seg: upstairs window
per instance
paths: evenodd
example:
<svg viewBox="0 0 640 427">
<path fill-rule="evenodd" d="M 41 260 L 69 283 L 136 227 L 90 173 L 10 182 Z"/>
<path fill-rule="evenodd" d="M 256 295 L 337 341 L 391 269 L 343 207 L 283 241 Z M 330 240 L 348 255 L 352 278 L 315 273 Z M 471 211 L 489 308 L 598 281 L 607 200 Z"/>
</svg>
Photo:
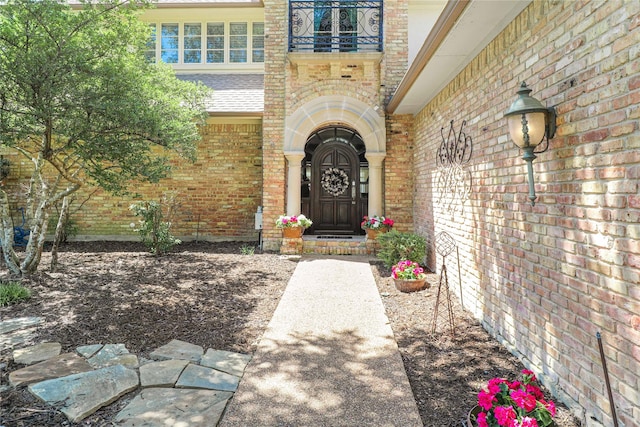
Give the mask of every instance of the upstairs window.
<svg viewBox="0 0 640 427">
<path fill-rule="evenodd" d="M 260 22 L 254 22 L 252 28 L 252 62 L 264 62 L 264 23 Z"/>
<path fill-rule="evenodd" d="M 156 63 L 156 50 L 157 32 L 157 28 L 156 24 L 151 24 L 149 25 L 151 32 L 150 38 L 146 44 L 145 57 L 148 62 L 152 63 Z"/>
<path fill-rule="evenodd" d="M 179 25 L 177 24 L 162 24 L 161 29 L 161 58 L 163 62 L 171 64 L 178 63 L 179 55 Z"/>
<path fill-rule="evenodd" d="M 204 23 L 190 22 L 188 23 L 168 23 L 150 24 L 151 34 L 145 53 L 146 58 L 150 62 L 162 61 L 169 64 L 195 65 L 200 64 L 237 64 L 264 63 L 264 22 L 210 22 Z"/>
<path fill-rule="evenodd" d="M 202 26 L 199 24 L 184 24 L 183 53 L 183 61 L 185 64 L 190 63 L 202 63 Z"/>
<path fill-rule="evenodd" d="M 230 23 L 229 30 L 230 28 L 229 55 L 229 61 L 232 63 L 243 63 L 247 62 L 247 23 L 239 23 Z"/>
<path fill-rule="evenodd" d="M 224 63 L 225 56 L 224 41 L 224 37 L 225 33 L 224 28 L 224 23 L 207 23 L 207 38 L 206 63 Z"/>
</svg>

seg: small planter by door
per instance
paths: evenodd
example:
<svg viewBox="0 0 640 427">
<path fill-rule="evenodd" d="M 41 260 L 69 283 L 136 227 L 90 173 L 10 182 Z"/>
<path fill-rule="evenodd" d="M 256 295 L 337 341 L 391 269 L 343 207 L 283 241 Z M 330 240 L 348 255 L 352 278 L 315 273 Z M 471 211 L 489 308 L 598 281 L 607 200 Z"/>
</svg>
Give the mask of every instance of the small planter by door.
<svg viewBox="0 0 640 427">
<path fill-rule="evenodd" d="M 367 239 L 371 240 L 375 240 L 380 234 L 388 232 L 387 231 L 387 230 L 383 228 L 379 229 L 371 229 L 367 228 L 366 231 Z"/>
<path fill-rule="evenodd" d="M 395 287 L 402 292 L 413 292 L 429 288 L 429 283 L 426 283 L 426 279 L 394 279 Z"/>
<path fill-rule="evenodd" d="M 282 230 L 284 239 L 285 238 L 301 238 L 305 229 L 302 227 L 287 227 L 289 228 L 283 228 Z"/>
</svg>

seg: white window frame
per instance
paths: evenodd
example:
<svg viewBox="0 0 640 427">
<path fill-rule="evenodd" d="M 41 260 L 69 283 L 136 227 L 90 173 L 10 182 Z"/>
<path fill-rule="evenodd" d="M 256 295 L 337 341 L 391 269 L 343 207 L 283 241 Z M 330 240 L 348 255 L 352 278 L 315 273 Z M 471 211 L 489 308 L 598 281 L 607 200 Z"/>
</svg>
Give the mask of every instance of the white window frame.
<svg viewBox="0 0 640 427">
<path fill-rule="evenodd" d="M 218 67 L 229 68 L 262 68 L 264 63 L 264 21 L 244 21 L 238 20 L 220 21 L 206 20 L 208 21 L 186 20 L 184 21 L 159 21 L 147 23 L 151 27 L 155 26 L 155 62 L 162 60 L 162 33 L 163 25 L 178 25 L 178 62 L 168 63 L 177 68 L 181 69 L 200 68 L 214 68 Z M 224 24 L 224 62 L 207 62 L 207 50 L 208 24 Z M 185 63 L 185 25 L 196 25 L 200 23 L 200 53 L 200 63 Z M 246 34 L 246 46 L 242 48 L 231 48 L 231 36 L 230 30 L 231 24 L 245 24 L 247 29 Z M 246 54 L 246 62 L 231 62 L 231 54 L 232 50 L 244 50 Z M 262 24 L 262 34 L 255 34 L 254 24 Z M 262 60 L 254 61 L 254 52 L 262 51 Z M 147 51 L 150 56 L 154 49 L 150 48 Z M 254 44 L 254 37 L 256 40 L 257 48 Z"/>
</svg>

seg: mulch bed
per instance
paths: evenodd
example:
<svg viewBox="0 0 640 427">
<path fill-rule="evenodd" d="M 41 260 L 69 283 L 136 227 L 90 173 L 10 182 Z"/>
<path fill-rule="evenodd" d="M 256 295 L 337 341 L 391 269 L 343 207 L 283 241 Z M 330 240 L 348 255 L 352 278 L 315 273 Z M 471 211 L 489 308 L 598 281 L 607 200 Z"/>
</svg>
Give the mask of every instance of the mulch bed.
<svg viewBox="0 0 640 427">
<path fill-rule="evenodd" d="M 60 342 L 65 352 L 78 346 L 96 343 L 124 343 L 129 351 L 143 357 L 172 339 L 178 339 L 209 348 L 246 353 L 253 352 L 277 305 L 296 263 L 277 254 L 241 255 L 244 243 L 183 243 L 171 254 L 158 258 L 148 254 L 140 244 L 128 242 L 75 242 L 64 245 L 59 255 L 60 265 L 56 273 L 47 273 L 49 258 L 45 253 L 38 273 L 22 281 L 34 293 L 29 301 L 0 309 L 0 319 L 27 316 L 42 316 L 47 322 L 38 331 L 38 342 L 53 341 Z M 451 334 L 447 317 L 439 317 L 435 334 L 431 333 L 438 276 L 430 275 L 431 289 L 411 293 L 402 293 L 396 290 L 386 268 L 376 262 L 372 268 L 408 374 L 424 425 L 437 427 L 460 426 L 470 408 L 475 405 L 477 392 L 489 379 L 498 376 L 512 380 L 519 376 L 522 365 L 483 330 L 453 298 L 455 334 Z M 78 424 L 69 423 L 61 413 L 39 402 L 24 389 L 3 392 L 0 401 L 0 427 L 110 426 L 112 417 L 133 398 L 133 393 L 102 409 Z M 9 372 L 18 368 L 10 359 L 10 351 L 0 355 L 0 381 L 6 385 Z M 574 427 L 578 425 L 567 409 L 560 405 L 557 421 L 559 427 Z M 0 278 L 8 273 L 0 268 Z M 438 311 L 446 313 L 445 305 Z"/>
</svg>

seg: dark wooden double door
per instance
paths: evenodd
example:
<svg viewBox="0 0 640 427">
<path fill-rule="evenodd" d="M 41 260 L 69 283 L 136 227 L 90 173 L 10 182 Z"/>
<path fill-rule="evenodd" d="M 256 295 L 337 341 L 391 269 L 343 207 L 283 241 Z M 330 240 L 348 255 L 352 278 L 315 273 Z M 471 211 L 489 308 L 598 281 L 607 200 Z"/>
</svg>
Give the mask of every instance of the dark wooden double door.
<svg viewBox="0 0 640 427">
<path fill-rule="evenodd" d="M 362 216 L 366 214 L 367 205 L 367 199 L 361 191 L 360 159 L 354 148 L 350 145 L 342 142 L 328 142 L 318 146 L 311 159 L 311 174 L 309 186 L 309 214 L 314 223 L 309 234 L 322 235 L 348 235 L 361 234 L 360 224 Z"/>
</svg>

